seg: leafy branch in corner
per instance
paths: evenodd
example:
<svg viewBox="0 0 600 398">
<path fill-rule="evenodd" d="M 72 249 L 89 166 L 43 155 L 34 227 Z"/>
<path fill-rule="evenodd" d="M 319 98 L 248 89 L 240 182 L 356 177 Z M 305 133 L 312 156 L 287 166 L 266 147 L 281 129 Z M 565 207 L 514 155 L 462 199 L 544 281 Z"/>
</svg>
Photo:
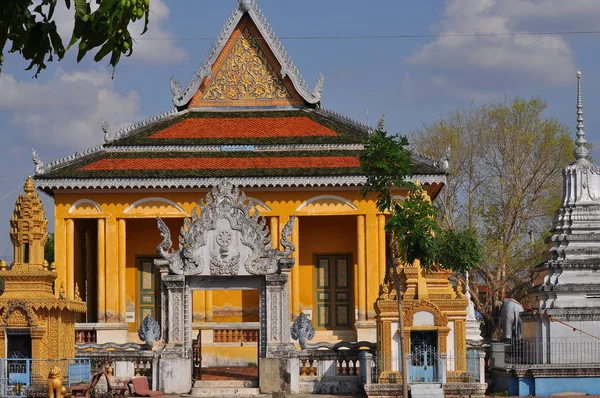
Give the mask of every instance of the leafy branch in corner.
<svg viewBox="0 0 600 398">
<path fill-rule="evenodd" d="M 69 49 L 78 43 L 77 62 L 81 61 L 90 50 L 98 49 L 93 59 L 98 62 L 110 54 L 109 64 L 115 68 L 122 55 L 129 56 L 133 53 L 133 42 L 129 29 L 129 23 L 144 19 L 143 35 L 148 29 L 150 0 L 72 0 L 64 0 L 64 6 L 73 11 L 75 23 L 72 36 L 66 49 L 58 32 L 54 17 L 56 8 L 60 0 L 0 0 L 0 74 L 3 66 L 5 48 L 10 40 L 9 53 L 19 52 L 30 63 L 26 70 L 36 69 L 35 77 L 46 67 L 46 62 L 52 62 L 56 56 L 60 61 Z M 92 1 L 98 7 L 92 12 Z"/>
</svg>

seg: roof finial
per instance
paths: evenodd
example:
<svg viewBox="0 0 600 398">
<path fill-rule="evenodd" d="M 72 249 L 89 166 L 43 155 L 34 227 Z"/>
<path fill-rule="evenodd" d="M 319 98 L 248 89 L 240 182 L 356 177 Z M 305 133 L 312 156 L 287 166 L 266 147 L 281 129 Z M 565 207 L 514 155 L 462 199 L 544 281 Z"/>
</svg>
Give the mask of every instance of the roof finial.
<svg viewBox="0 0 600 398">
<path fill-rule="evenodd" d="M 577 129 L 577 138 L 575 142 L 576 146 L 574 152 L 574 156 L 579 163 L 584 163 L 588 162 L 589 150 L 587 146 L 587 142 L 585 139 L 585 135 L 583 121 L 582 99 L 581 92 L 581 73 L 579 70 L 577 73 Z"/>
<path fill-rule="evenodd" d="M 249 12 L 253 5 L 254 1 L 252 0 L 241 0 L 239 1 L 240 9 L 244 12 Z"/>
</svg>

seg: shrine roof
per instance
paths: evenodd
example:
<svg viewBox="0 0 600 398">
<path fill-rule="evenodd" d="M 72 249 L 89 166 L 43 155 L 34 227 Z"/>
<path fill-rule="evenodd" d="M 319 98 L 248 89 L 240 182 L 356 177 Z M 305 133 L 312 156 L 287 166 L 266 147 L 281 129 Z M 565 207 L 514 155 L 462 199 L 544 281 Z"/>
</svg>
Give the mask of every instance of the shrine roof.
<svg viewBox="0 0 600 398">
<path fill-rule="evenodd" d="M 368 135 L 368 127 L 356 123 L 352 124 L 330 112 L 305 108 L 306 109 L 256 110 L 189 110 L 178 112 L 129 130 L 127 129 L 112 134 L 106 145 L 111 146 L 153 146 L 176 145 L 244 145 L 291 144 L 361 144 Z"/>
<path fill-rule="evenodd" d="M 320 104 L 323 81 L 320 77 L 314 90 L 309 89 L 280 42 L 276 37 L 254 0 L 239 0 L 205 60 L 183 91 L 172 78 L 171 87 L 175 109 L 116 131 L 103 122 L 104 141 L 102 145 L 55 160 L 45 166 L 34 150 L 35 179 L 39 188 L 50 194 L 57 189 L 69 189 L 205 187 L 214 185 L 225 176 L 239 186 L 360 186 L 366 181 L 360 170 L 359 157 L 372 128 L 324 108 Z M 424 183 L 444 184 L 447 169 L 431 158 L 413 152 L 414 178 Z"/>
<path fill-rule="evenodd" d="M 39 188 L 50 194 L 54 189 L 128 187 L 194 187 L 209 186 L 226 177 L 243 186 L 361 186 L 365 180 L 360 168 L 359 157 L 370 131 L 367 127 L 330 111 L 309 109 L 225 111 L 189 110 L 164 114 L 115 133 L 108 132 L 106 142 L 102 145 L 54 161 L 44 166 L 35 153 L 36 171 L 35 179 Z M 413 152 L 414 178 L 424 183 L 444 183 L 446 171 L 436 160 Z"/>
</svg>

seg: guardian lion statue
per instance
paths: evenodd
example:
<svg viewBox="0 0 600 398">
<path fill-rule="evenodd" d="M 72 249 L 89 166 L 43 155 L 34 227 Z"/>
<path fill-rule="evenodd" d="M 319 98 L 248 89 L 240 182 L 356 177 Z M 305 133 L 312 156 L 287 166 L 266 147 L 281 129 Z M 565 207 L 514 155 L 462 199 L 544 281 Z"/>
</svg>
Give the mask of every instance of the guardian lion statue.
<svg viewBox="0 0 600 398">
<path fill-rule="evenodd" d="M 61 398 L 66 395 L 66 389 L 62 383 L 62 372 L 60 367 L 55 366 L 50 369 L 47 382 L 48 388 L 48 398 Z"/>
</svg>

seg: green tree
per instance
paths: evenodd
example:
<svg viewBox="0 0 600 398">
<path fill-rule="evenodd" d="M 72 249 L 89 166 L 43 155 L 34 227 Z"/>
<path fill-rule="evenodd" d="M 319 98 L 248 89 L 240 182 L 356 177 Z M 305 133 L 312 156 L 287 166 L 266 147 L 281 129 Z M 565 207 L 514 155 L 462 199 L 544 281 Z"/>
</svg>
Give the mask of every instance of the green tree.
<svg viewBox="0 0 600 398">
<path fill-rule="evenodd" d="M 48 233 L 48 238 L 45 244 L 44 249 L 44 258 L 48 261 L 48 265 L 54 262 L 54 233 Z"/>
<path fill-rule="evenodd" d="M 411 140 L 416 150 L 432 155 L 439 155 L 447 146 L 451 148 L 452 156 L 447 183 L 436 202 L 439 208 L 439 221 L 444 227 L 476 230 L 483 244 L 483 260 L 474 269 L 472 281 L 473 298 L 476 308 L 484 317 L 488 335 L 495 336 L 500 330 L 494 313 L 502 298 L 511 297 L 520 301 L 531 282 L 531 268 L 542 260 L 546 251 L 544 241 L 551 224 L 552 216 L 560 203 L 562 192 L 561 170 L 571 160 L 574 145 L 568 133 L 568 128 L 552 118 L 542 117 L 547 105 L 541 98 L 516 98 L 486 105 L 471 104 L 460 108 L 412 133 Z M 479 294 L 481 285 L 488 290 Z"/>
<path fill-rule="evenodd" d="M 481 261 L 481 247 L 472 229 L 459 231 L 442 227 L 438 221 L 438 211 L 421 187 L 408 181 L 412 174 L 411 152 L 407 149 L 408 141 L 406 137 L 389 135 L 384 131 L 383 119 L 366 142 L 365 147 L 360 159 L 361 168 L 368 178 L 361 192 L 366 196 L 371 192 L 377 193 L 377 207 L 381 211 L 389 214 L 385 227 L 389 237 L 390 246 L 388 251 L 390 255 L 386 275 L 387 280 L 393 279 L 398 301 L 400 351 L 402 367 L 403 396 L 407 398 L 407 372 L 405 358 L 402 307 L 400 284 L 397 263 L 412 263 L 419 260 L 422 267 L 426 270 L 441 268 L 461 273 L 474 267 Z M 393 193 L 400 188 L 410 188 L 409 194 L 403 202 L 397 202 L 393 197 Z"/>
<path fill-rule="evenodd" d="M 150 0 L 4 0 L 0 0 L 0 72 L 1 74 L 5 48 L 10 40 L 9 53 L 19 52 L 30 63 L 26 70 L 36 68 L 36 77 L 46 66 L 46 62 L 51 62 L 55 58 L 62 59 L 67 50 L 78 43 L 77 62 L 81 61 L 87 52 L 98 48 L 94 60 L 99 61 L 111 53 L 109 64 L 116 67 L 122 55 L 131 56 L 133 49 L 133 40 L 128 29 L 130 22 L 140 19 L 144 19 L 144 28 L 142 34 L 147 31 Z M 66 48 L 58 33 L 54 15 L 57 6 L 65 7 L 73 11 L 75 23 L 72 36 Z M 91 11 L 93 2 L 95 10 Z"/>
</svg>

